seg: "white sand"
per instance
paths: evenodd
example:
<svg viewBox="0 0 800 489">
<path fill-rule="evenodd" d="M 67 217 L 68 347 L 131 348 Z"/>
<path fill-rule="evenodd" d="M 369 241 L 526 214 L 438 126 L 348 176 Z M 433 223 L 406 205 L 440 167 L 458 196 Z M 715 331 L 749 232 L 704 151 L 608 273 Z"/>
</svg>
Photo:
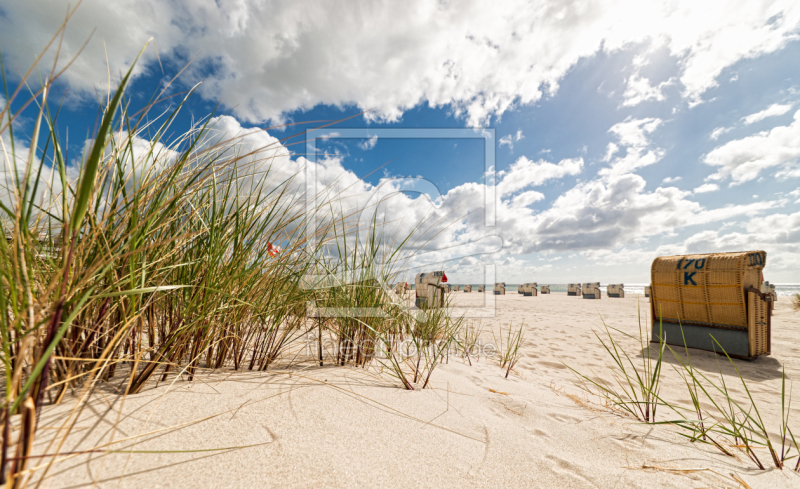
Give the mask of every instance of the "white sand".
<svg viewBox="0 0 800 489">
<path fill-rule="evenodd" d="M 82 455 L 60 462 L 49 471 L 45 485 L 52 487 L 272 487 L 375 487 L 739 487 L 730 474 L 736 474 L 753 488 L 800 487 L 800 475 L 787 470 L 755 470 L 743 454 L 738 460 L 723 456 L 714 448 L 688 442 L 671 426 L 645 426 L 585 400 L 571 383 L 574 377 L 560 362 L 586 372 L 591 368 L 600 373 L 609 360 L 591 333 L 603 317 L 608 324 L 637 335 L 637 298 L 589 300 L 558 294 L 528 297 L 512 293 L 497 298 L 498 316 L 484 325 L 495 328 L 524 320 L 529 327 L 522 361 L 507 380 L 498 366 L 484 358 L 470 366 L 453 356 L 433 374 L 433 389 L 404 392 L 390 376 L 355 369 L 310 367 L 278 372 L 218 373 L 190 383 L 180 380 L 123 400 L 108 389 L 95 397 L 63 450 L 81 449 L 166 428 L 160 432 L 113 445 L 117 450 L 197 450 L 259 444 L 253 447 L 234 450 L 187 453 L 123 453 Z M 785 366 L 789 379 L 800 379 L 797 335 L 800 313 L 791 311 L 785 298 L 778 306 L 773 321 L 772 355 L 753 362 L 736 361 L 756 397 L 775 400 L 780 390 L 780 369 Z M 707 374 L 731 371 L 724 358 L 692 349 L 693 365 Z M 665 365 L 663 397 L 677 401 L 688 398 L 671 366 Z M 42 451 L 47 427 L 58 426 L 70 404 L 45 408 L 38 448 Z M 760 404 L 771 430 L 778 432 L 780 406 Z M 454 292 L 460 304 L 480 304 L 483 294 Z M 627 341 L 630 355 L 638 359 L 638 344 Z M 800 408 L 791 412 L 800 436 Z M 741 384 L 729 383 L 732 392 L 742 396 Z M 761 461 L 770 465 L 769 454 L 761 449 Z M 645 317 L 648 303 L 643 297 L 640 301 Z M 212 419 L 175 427 L 221 413 Z M 660 420 L 672 419 L 670 413 L 662 412 Z"/>
</svg>

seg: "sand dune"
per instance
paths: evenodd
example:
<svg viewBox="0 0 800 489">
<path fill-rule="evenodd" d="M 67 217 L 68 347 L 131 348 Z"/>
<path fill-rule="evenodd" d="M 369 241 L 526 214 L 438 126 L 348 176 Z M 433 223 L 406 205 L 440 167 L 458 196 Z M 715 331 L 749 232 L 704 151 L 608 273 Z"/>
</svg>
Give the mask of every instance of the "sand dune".
<svg viewBox="0 0 800 489">
<path fill-rule="evenodd" d="M 371 487 L 738 487 L 731 473 L 755 488 L 800 487 L 800 475 L 787 470 L 755 470 L 747 460 L 725 457 L 711 447 L 688 443 L 674 427 L 644 425 L 608 410 L 573 386 L 574 375 L 562 364 L 587 372 L 592 369 L 603 377 L 608 359 L 591 331 L 602 327 L 600 317 L 609 325 L 637 335 L 637 307 L 645 318 L 648 305 L 646 298 L 588 300 L 557 294 L 532 297 L 511 294 L 497 298 L 497 318 L 483 321 L 488 333 L 524 321 L 528 327 L 522 360 L 507 380 L 498 365 L 484 357 L 470 365 L 454 355 L 433 374 L 433 389 L 405 392 L 392 378 L 374 370 L 308 366 L 262 373 L 216 372 L 191 383 L 180 380 L 123 399 L 108 388 L 97 393 L 62 451 L 86 449 L 113 440 L 128 440 L 112 445 L 116 450 L 158 451 L 162 453 L 85 454 L 63 460 L 47 472 L 48 487 L 273 487 L 345 486 Z M 758 399 L 773 400 L 779 395 L 781 367 L 792 380 L 800 379 L 796 330 L 800 315 L 779 301 L 773 321 L 773 355 L 750 362 L 735 362 Z M 733 372 L 724 359 L 707 352 L 691 351 L 693 364 L 704 373 Z M 662 395 L 677 401 L 687 397 L 674 371 L 666 365 Z M 44 410 L 41 426 L 59 426 L 70 407 L 69 403 Z M 778 432 L 780 405 L 760 404 L 766 423 Z M 484 294 L 454 293 L 458 305 L 480 305 Z M 638 343 L 629 340 L 624 343 L 633 357 L 639 355 Z M 792 411 L 800 435 L 800 401 Z M 740 384 L 730 383 L 731 391 L 743 395 Z M 37 445 L 41 452 L 47 435 L 42 434 Z M 208 450 L 189 453 L 164 453 L 163 451 Z"/>
</svg>

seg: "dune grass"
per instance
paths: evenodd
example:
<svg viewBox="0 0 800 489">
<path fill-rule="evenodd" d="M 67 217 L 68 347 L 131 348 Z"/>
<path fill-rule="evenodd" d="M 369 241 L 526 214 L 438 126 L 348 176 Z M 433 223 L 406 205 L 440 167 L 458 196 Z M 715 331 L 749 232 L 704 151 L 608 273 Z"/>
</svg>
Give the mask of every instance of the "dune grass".
<svg viewBox="0 0 800 489">
<path fill-rule="evenodd" d="M 505 378 L 508 378 L 510 372 L 521 358 L 521 347 L 525 339 L 525 328 L 524 323 L 521 323 L 518 328 L 514 329 L 513 324 L 509 326 L 504 341 L 502 329 L 497 336 L 493 334 L 496 347 L 497 345 L 499 356 L 499 364 L 501 368 L 505 369 Z"/>
<path fill-rule="evenodd" d="M 690 441 L 712 446 L 727 456 L 738 458 L 735 453 L 743 453 L 758 469 L 765 470 L 768 465 L 759 454 L 765 449 L 775 468 L 800 471 L 800 448 L 790 427 L 791 385 L 787 391 L 786 377 L 783 373 L 780 399 L 771 399 L 781 405 L 780 448 L 772 438 L 759 410 L 759 406 L 736 364 L 717 340 L 713 339 L 717 350 L 731 365 L 747 399 L 739 399 L 730 392 L 722 368 L 718 366 L 718 380 L 713 379 L 693 366 L 685 339 L 682 353 L 668 345 L 659 324 L 651 327 L 660 329 L 655 344 L 648 341 L 640 319 L 640 333 L 638 341 L 642 358 L 640 366 L 636 364 L 618 340 L 611 335 L 612 329 L 629 338 L 633 336 L 605 325 L 606 340 L 596 333 L 597 338 L 613 361 L 608 367 L 615 382 L 606 382 L 593 371 L 591 376 L 579 372 L 567 366 L 577 377 L 576 385 L 590 394 L 600 397 L 614 410 L 633 417 L 644 423 L 673 426 L 680 429 L 680 434 Z M 674 372 L 683 382 L 692 406 L 691 410 L 678 404 L 679 399 L 666 399 L 660 395 L 662 368 L 665 352 L 675 359 Z M 666 420 L 655 420 L 658 406 L 670 413 Z"/>
<path fill-rule="evenodd" d="M 480 338 L 483 332 L 483 326 L 479 319 L 478 321 L 467 322 L 462 329 L 462 336 L 458 344 L 460 352 L 463 358 L 467 360 L 470 366 L 472 366 L 472 357 L 479 361 L 481 352 Z"/>
<path fill-rule="evenodd" d="M 409 240 L 386 237 L 382 222 L 359 223 L 357 217 L 365 209 L 343 210 L 339 196 L 329 188 L 316 197 L 314 209 L 307 208 L 300 173 L 287 174 L 279 169 L 288 157 L 278 144 L 244 153 L 238 136 L 217 133 L 209 115 L 176 137 L 173 123 L 194 88 L 163 113 L 151 113 L 167 96 L 165 87 L 144 107 L 134 111 L 126 93 L 135 61 L 103 104 L 90 144 L 79 158 L 78 173 L 70 163 L 57 120 L 59 111 L 47 101 L 59 74 L 54 70 L 23 100 L 23 91 L 5 92 L 6 105 L 0 112 L 1 159 L 5 164 L 0 200 L 0 341 L 4 379 L 0 482 L 23 487 L 37 427 L 37 416 L 44 404 L 73 399 L 77 407 L 58 435 L 42 451 L 57 454 L 86 401 L 99 383 L 115 380 L 128 396 L 175 375 L 191 382 L 202 369 L 266 370 L 279 361 L 293 361 L 287 355 L 312 330 L 336 338 L 335 364 L 365 367 L 375 360 L 379 345 L 385 348 L 402 387 L 429 386 L 431 375 L 457 333 L 462 320 L 450 318 L 448 307 L 414 316 L 384 288 L 403 265 Z M 28 151 L 16 142 L 13 123 L 28 106 L 38 109 Z M 416 361 L 398 357 L 397 344 L 410 337 L 418 349 Z M 309 314 L 309 304 L 327 309 L 329 314 Z M 308 277 L 324 277 L 322 283 L 309 283 Z M 18 85 L 28 85 L 30 71 Z"/>
<path fill-rule="evenodd" d="M 615 328 L 610 327 L 600 318 L 605 330 L 605 339 L 595 332 L 595 336 L 613 361 L 609 369 L 614 382 L 607 382 L 593 371 L 591 376 L 582 374 L 567 366 L 578 378 L 580 387 L 589 392 L 599 395 L 608 401 L 611 406 L 646 423 L 654 423 L 658 407 L 664 404 L 659 397 L 665 343 L 662 336 L 657 346 L 653 346 L 647 337 L 647 327 L 641 322 L 641 311 L 639 311 L 639 336 L 636 338 Z M 640 366 L 633 360 L 612 335 L 612 330 L 638 342 L 643 353 Z"/>
<path fill-rule="evenodd" d="M 799 310 L 800 310 L 800 293 L 794 293 L 790 298 L 790 300 L 794 309 Z"/>
</svg>

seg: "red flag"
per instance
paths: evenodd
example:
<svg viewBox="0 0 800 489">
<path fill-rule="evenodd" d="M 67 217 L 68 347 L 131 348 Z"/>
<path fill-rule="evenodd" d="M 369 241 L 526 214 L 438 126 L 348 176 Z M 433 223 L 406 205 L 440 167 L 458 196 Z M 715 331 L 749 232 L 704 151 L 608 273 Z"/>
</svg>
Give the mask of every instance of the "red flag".
<svg viewBox="0 0 800 489">
<path fill-rule="evenodd" d="M 441 281 L 442 283 L 446 283 L 448 280 L 446 275 L 443 271 L 443 273 Z"/>
</svg>

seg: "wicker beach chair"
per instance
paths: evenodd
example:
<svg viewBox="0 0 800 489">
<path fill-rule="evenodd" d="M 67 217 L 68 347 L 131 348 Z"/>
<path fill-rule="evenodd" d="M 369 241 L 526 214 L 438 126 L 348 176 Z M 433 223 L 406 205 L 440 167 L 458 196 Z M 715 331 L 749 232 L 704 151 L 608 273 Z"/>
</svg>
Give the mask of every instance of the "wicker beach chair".
<svg viewBox="0 0 800 489">
<path fill-rule="evenodd" d="M 525 286 L 523 295 L 527 297 L 533 296 L 537 296 L 538 294 L 538 289 L 537 291 L 538 284 L 536 283 L 527 283 L 523 285 Z"/>
<path fill-rule="evenodd" d="M 624 284 L 609 284 L 607 287 L 607 296 L 611 298 L 624 298 L 625 296 L 624 288 Z"/>
<path fill-rule="evenodd" d="M 651 311 L 653 323 L 652 341 L 658 341 L 662 334 L 667 343 L 680 346 L 685 346 L 722 353 L 723 349 L 729 356 L 749 359 L 771 353 L 771 318 L 774 299 L 770 286 L 763 281 L 763 271 L 766 261 L 766 252 L 761 251 L 722 253 L 659 257 L 655 259 L 651 268 Z"/>
<path fill-rule="evenodd" d="M 569 285 L 568 283 L 567 294 L 569 296 L 580 296 L 582 295 L 581 286 L 580 284 L 576 284 L 570 283 Z"/>
<path fill-rule="evenodd" d="M 505 295 L 505 282 L 501 282 L 499 283 L 495 283 L 493 289 L 493 294 L 496 295 Z"/>
<path fill-rule="evenodd" d="M 435 271 L 433 272 L 425 272 L 418 274 L 415 278 L 415 285 L 416 293 L 415 306 L 421 309 L 440 308 L 445 302 L 444 294 L 450 287 L 446 284 L 442 284 L 441 281 L 444 276 L 444 271 Z"/>
<path fill-rule="evenodd" d="M 592 282 L 590 283 L 585 283 L 581 284 L 582 295 L 584 299 L 600 299 L 601 295 L 600 282 Z"/>
</svg>

